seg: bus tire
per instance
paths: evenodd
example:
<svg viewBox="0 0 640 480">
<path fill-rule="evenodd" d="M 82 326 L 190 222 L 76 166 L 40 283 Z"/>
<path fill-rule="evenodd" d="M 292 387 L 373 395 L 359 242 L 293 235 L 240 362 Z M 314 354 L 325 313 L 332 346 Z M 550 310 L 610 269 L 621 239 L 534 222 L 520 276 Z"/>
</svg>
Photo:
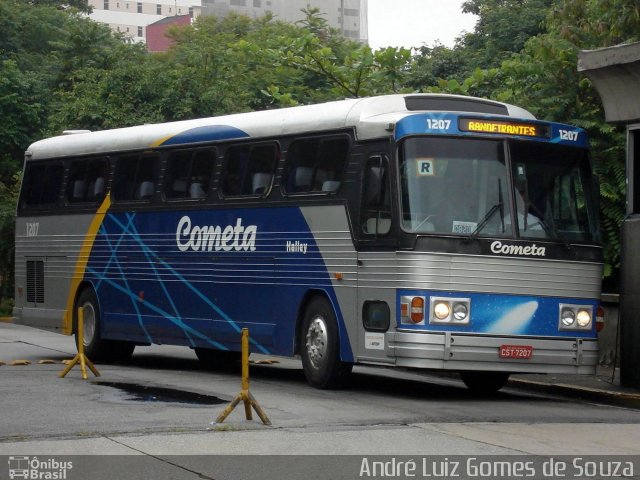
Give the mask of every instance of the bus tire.
<svg viewBox="0 0 640 480">
<path fill-rule="evenodd" d="M 305 310 L 300 341 L 300 349 L 304 373 L 307 380 L 312 386 L 321 389 L 329 389 L 344 386 L 348 380 L 353 364 L 342 362 L 340 358 L 339 337 L 335 313 L 329 301 L 324 297 L 317 296 L 310 301 Z"/>
<path fill-rule="evenodd" d="M 498 392 L 508 381 L 510 373 L 506 372 L 471 371 L 463 371 L 460 374 L 465 385 L 474 393 L 486 396 L 492 395 Z"/>
<path fill-rule="evenodd" d="M 84 352 L 90 360 L 98 361 L 102 361 L 106 359 L 110 352 L 109 343 L 101 338 L 101 328 L 100 313 L 97 298 L 92 288 L 86 288 L 79 295 L 74 313 L 75 336 L 76 346 L 79 347 L 78 322 L 78 308 L 83 308 Z"/>
</svg>

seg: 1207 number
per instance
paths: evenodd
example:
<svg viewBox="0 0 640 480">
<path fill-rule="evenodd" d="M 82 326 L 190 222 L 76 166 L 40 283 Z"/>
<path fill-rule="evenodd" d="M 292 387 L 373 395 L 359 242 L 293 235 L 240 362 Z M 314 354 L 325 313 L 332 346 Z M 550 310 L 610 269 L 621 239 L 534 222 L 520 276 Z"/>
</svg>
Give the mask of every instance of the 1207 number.
<svg viewBox="0 0 640 480">
<path fill-rule="evenodd" d="M 442 130 L 446 130 L 450 129 L 451 125 L 451 120 L 441 119 L 427 119 L 427 125 L 428 129 Z"/>
<path fill-rule="evenodd" d="M 560 138 L 561 140 L 574 141 L 574 142 L 578 140 L 578 132 L 576 131 L 572 131 L 559 129 Z"/>
</svg>

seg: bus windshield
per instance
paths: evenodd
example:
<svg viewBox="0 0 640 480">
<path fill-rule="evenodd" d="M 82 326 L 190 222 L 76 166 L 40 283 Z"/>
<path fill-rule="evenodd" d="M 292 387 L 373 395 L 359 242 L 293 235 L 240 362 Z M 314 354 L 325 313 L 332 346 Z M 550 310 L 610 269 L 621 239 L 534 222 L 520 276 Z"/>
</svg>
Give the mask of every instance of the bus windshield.
<svg viewBox="0 0 640 480">
<path fill-rule="evenodd" d="M 514 237 L 590 243 L 597 241 L 587 153 L 581 149 L 519 141 L 490 140 L 416 137 L 405 140 L 401 149 L 400 170 L 402 198 L 402 228 L 411 233 L 426 233 L 469 236 Z M 509 168 L 506 159 L 507 151 L 510 158 Z M 514 208 L 516 220 L 512 221 Z"/>
</svg>

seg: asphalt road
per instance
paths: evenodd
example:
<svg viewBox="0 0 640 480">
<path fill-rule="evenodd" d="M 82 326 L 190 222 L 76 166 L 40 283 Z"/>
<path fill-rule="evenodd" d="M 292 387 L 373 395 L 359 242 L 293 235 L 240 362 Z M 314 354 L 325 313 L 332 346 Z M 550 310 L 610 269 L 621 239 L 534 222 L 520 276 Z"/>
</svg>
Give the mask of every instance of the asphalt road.
<svg viewBox="0 0 640 480">
<path fill-rule="evenodd" d="M 42 458 L 72 456 L 75 466 L 65 478 L 77 478 L 70 474 L 91 471 L 93 478 L 362 478 L 363 458 L 378 455 L 417 460 L 435 455 L 438 461 L 453 461 L 453 455 L 495 456 L 499 458 L 601 455 L 640 455 L 640 411 L 506 387 L 495 398 L 476 397 L 456 377 L 441 377 L 418 372 L 356 367 L 351 388 L 339 391 L 319 391 L 306 384 L 299 360 L 252 355 L 253 363 L 274 360 L 279 363 L 251 365 L 251 390 L 273 424 L 265 427 L 256 416 L 249 422 L 240 404 L 223 424 L 213 422 L 240 390 L 240 372 L 204 370 L 191 350 L 182 347 L 158 346 L 139 348 L 128 365 L 96 365 L 102 376 L 82 380 L 78 366 L 61 380 L 62 360 L 74 357 L 73 338 L 0 322 L 0 360 L 8 364 L 0 367 L 0 456 L 38 456 Z M 29 365 L 9 365 L 16 360 L 29 360 Z M 9 473 L 0 462 L 0 479 Z M 414 478 L 394 474 L 383 478 Z M 53 360 L 55 364 L 38 364 L 42 360 Z"/>
</svg>

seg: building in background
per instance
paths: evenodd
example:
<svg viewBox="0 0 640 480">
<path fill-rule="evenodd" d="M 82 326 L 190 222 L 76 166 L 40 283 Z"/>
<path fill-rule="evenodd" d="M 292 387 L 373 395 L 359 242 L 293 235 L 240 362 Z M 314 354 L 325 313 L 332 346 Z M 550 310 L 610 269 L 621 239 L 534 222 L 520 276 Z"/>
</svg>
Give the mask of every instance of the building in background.
<svg viewBox="0 0 640 480">
<path fill-rule="evenodd" d="M 134 41 L 146 43 L 147 39 L 147 27 L 167 17 L 182 16 L 189 16 L 193 19 L 201 14 L 201 0 L 156 0 L 152 1 L 110 0 L 89 0 L 89 5 L 94 8 L 89 18 L 108 25 L 113 31 L 122 33 Z"/>
<path fill-rule="evenodd" d="M 173 42 L 166 34 L 168 28 L 172 26 L 177 26 L 190 25 L 192 20 L 191 15 L 178 15 L 176 16 L 165 17 L 151 24 L 146 26 L 146 39 L 147 49 L 152 52 L 158 52 L 167 51 Z"/>
<path fill-rule="evenodd" d="M 305 16 L 302 10 L 309 8 L 318 8 L 322 13 L 330 26 L 337 29 L 346 37 L 364 43 L 368 41 L 367 14 L 367 0 L 202 0 L 202 14 L 207 15 L 213 15 L 224 18 L 229 12 L 236 12 L 254 18 L 263 16 L 269 12 L 275 15 L 276 19 L 292 23 L 302 20 Z"/>
<path fill-rule="evenodd" d="M 134 41 L 148 43 L 150 32 L 153 37 L 151 41 L 154 45 L 152 52 L 159 45 L 158 34 L 170 24 L 184 24 L 184 20 L 177 21 L 163 20 L 170 17 L 188 16 L 193 20 L 202 14 L 223 17 L 233 12 L 253 18 L 257 18 L 271 12 L 276 19 L 293 23 L 304 19 L 303 8 L 319 8 L 330 26 L 339 30 L 345 37 L 364 43 L 368 41 L 367 0 L 165 0 L 143 1 L 117 0 L 89 0 L 89 4 L 94 8 L 90 16 L 93 20 L 109 25 L 113 31 L 123 33 Z M 171 42 L 166 42 L 165 50 Z"/>
</svg>

